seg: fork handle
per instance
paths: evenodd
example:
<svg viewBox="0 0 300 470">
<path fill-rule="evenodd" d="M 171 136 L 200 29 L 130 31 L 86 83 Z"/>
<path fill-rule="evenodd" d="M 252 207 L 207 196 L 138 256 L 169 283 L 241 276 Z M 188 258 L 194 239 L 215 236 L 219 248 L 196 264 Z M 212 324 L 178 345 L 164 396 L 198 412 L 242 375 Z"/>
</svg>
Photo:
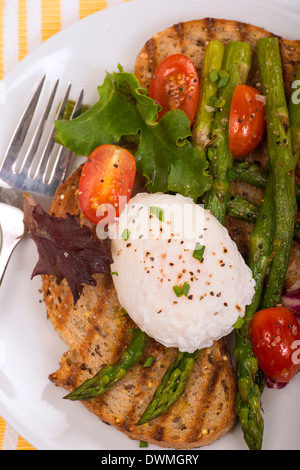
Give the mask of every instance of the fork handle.
<svg viewBox="0 0 300 470">
<path fill-rule="evenodd" d="M 10 258 L 13 251 L 17 245 L 21 240 L 25 233 L 23 219 L 23 212 L 19 209 L 13 206 L 4 203 L 0 203 L 0 286 L 2 281 L 6 268 Z"/>
</svg>

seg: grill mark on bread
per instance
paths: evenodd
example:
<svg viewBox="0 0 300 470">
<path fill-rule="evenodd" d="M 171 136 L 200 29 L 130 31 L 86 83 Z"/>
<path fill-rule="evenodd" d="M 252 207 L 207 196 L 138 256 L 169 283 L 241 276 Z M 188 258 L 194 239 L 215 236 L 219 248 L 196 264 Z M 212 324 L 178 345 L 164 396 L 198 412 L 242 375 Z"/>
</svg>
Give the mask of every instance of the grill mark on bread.
<svg viewBox="0 0 300 470">
<path fill-rule="evenodd" d="M 141 396 L 143 399 L 138 409 L 134 401 L 131 402 L 131 405 L 126 414 L 127 418 L 127 422 L 123 424 L 127 430 L 132 430 L 133 423 L 137 423 L 140 417 L 152 399 L 156 389 L 160 383 L 166 371 L 174 357 L 175 353 L 173 354 L 173 358 L 165 358 L 163 352 L 163 348 L 154 341 L 150 339 L 150 343 L 145 352 L 145 357 L 150 356 L 155 356 L 155 362 L 153 366 L 149 368 L 143 367 L 143 359 L 140 367 L 136 385 L 135 386 L 136 396 Z M 154 440 L 159 441 L 163 440 L 163 430 L 159 420 L 157 425 L 157 419 L 153 419 L 149 424 L 140 425 L 140 429 L 147 429 L 147 433 Z M 155 374 L 157 380 L 153 381 L 153 370 L 155 366 L 159 370 L 159 374 Z M 168 422 L 168 411 L 164 415 L 164 421 Z"/>
<path fill-rule="evenodd" d="M 205 354 L 210 362 L 212 367 L 210 367 L 209 374 L 199 393 L 199 399 L 204 405 L 203 407 L 199 407 L 194 415 L 193 426 L 190 427 L 189 437 L 188 438 L 190 442 L 196 441 L 198 437 L 202 432 L 204 430 L 209 431 L 209 421 L 208 417 L 207 412 L 210 408 L 212 403 L 214 400 L 213 396 L 220 379 L 220 373 L 222 369 L 220 366 L 219 360 L 215 360 L 211 357 L 208 351 Z"/>
<path fill-rule="evenodd" d="M 215 21 L 213 18 L 209 18 L 209 17 L 204 19 L 205 27 L 205 32 L 207 32 L 207 40 L 209 41 L 214 39 L 215 37 L 215 33 L 214 29 Z"/>
<path fill-rule="evenodd" d="M 71 362 L 70 363 L 67 359 L 68 367 L 68 374 L 66 378 L 65 385 L 68 389 L 73 389 L 77 387 L 78 385 L 78 379 L 80 371 L 79 367 Z M 49 376 L 49 379 L 55 383 L 58 379 L 59 381 L 59 374 L 55 373 Z"/>
<path fill-rule="evenodd" d="M 204 46 L 206 42 L 212 39 L 220 39 L 225 44 L 231 40 L 243 40 L 249 42 L 255 55 L 256 53 L 256 43 L 259 38 L 269 36 L 276 36 L 276 35 L 261 28 L 240 22 L 227 20 L 208 18 L 197 20 L 193 20 L 186 22 L 180 24 L 180 31 L 183 31 L 183 37 L 182 44 L 185 48 L 185 53 L 193 59 L 197 70 L 201 69 L 203 54 L 198 53 L 199 49 Z M 283 64 L 283 71 L 286 88 L 287 96 L 290 97 L 290 87 L 291 83 L 295 77 L 295 74 L 300 63 L 300 41 L 290 41 L 279 37 Z M 164 57 L 170 54 L 166 45 L 166 39 L 168 36 L 173 46 L 174 26 L 155 34 L 155 69 Z M 141 80 L 142 86 L 149 88 L 151 80 L 151 69 L 149 69 L 149 76 L 146 77 L 145 69 L 148 65 L 148 52 L 149 44 L 153 43 L 153 38 L 148 41 L 137 57 L 135 74 Z M 193 40 L 184 40 L 191 35 Z M 180 49 L 178 46 L 176 52 L 181 53 Z M 153 58 L 150 53 L 149 60 Z"/>
<path fill-rule="evenodd" d="M 239 40 L 243 41 L 247 40 L 248 34 L 248 26 L 247 24 L 243 22 L 238 22 L 237 20 L 236 25 L 236 29 L 239 34 Z"/>
<path fill-rule="evenodd" d="M 148 74 L 152 77 L 158 64 L 156 59 L 155 48 L 155 40 L 156 39 L 152 38 L 146 43 L 145 47 L 147 55 L 147 60 L 148 64 L 146 70 L 146 75 L 145 79 L 147 80 Z"/>
<path fill-rule="evenodd" d="M 157 426 L 156 428 L 155 426 L 155 431 L 152 436 L 155 441 L 160 442 L 163 440 L 164 434 L 164 428 L 161 426 Z"/>
<path fill-rule="evenodd" d="M 178 23 L 173 25 L 173 28 L 178 39 L 180 46 L 182 46 L 184 37 L 184 34 L 183 23 Z"/>
</svg>

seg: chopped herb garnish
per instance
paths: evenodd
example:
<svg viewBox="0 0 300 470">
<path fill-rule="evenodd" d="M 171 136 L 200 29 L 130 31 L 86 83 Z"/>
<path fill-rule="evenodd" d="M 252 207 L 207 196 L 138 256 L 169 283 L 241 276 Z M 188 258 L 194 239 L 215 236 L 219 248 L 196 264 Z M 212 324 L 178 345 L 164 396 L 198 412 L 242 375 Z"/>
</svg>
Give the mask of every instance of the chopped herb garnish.
<svg viewBox="0 0 300 470">
<path fill-rule="evenodd" d="M 177 285 L 173 286 L 173 289 L 177 297 L 181 297 L 183 295 L 187 296 L 190 288 L 190 286 L 189 284 L 185 282 L 182 288 L 182 289 L 178 286 Z"/>
<path fill-rule="evenodd" d="M 205 250 L 205 246 L 198 243 L 197 242 L 193 253 L 193 257 L 198 260 L 201 261 L 203 260 L 203 255 Z"/>
<path fill-rule="evenodd" d="M 226 102 L 226 100 L 224 99 L 218 98 L 220 99 L 217 99 L 214 106 L 217 108 L 223 108 L 225 106 Z"/>
<path fill-rule="evenodd" d="M 239 316 L 237 320 L 234 324 L 233 326 L 235 329 L 239 329 L 244 323 L 244 319 Z"/>
<path fill-rule="evenodd" d="M 183 287 L 182 290 L 183 295 L 187 296 L 190 288 L 190 285 L 189 284 L 185 282 Z"/>
<path fill-rule="evenodd" d="M 229 76 L 225 76 L 221 78 L 218 84 L 218 88 L 225 87 L 227 84 L 229 80 Z"/>
<path fill-rule="evenodd" d="M 149 356 L 145 361 L 143 367 L 151 367 L 154 361 L 155 361 L 155 357 Z"/>
<path fill-rule="evenodd" d="M 215 70 L 212 70 L 209 74 L 210 81 L 213 83 L 215 83 L 219 78 L 218 72 L 214 69 Z"/>
<path fill-rule="evenodd" d="M 110 274 L 118 276 L 118 272 L 113 272 Z"/>
<path fill-rule="evenodd" d="M 148 447 L 148 443 L 144 441 L 140 441 L 139 447 L 142 448 Z"/>
<path fill-rule="evenodd" d="M 164 213 L 163 209 L 160 208 L 156 206 L 151 206 L 150 209 L 150 214 L 154 215 L 160 220 L 158 221 L 164 222 Z"/>
<path fill-rule="evenodd" d="M 177 297 L 181 297 L 182 295 L 182 291 L 179 286 L 175 285 L 174 287 L 173 285 L 173 289 Z"/>
<path fill-rule="evenodd" d="M 221 108 L 225 106 L 226 102 L 226 100 L 224 99 L 218 98 L 215 96 L 211 96 L 209 105 L 216 108 Z"/>
<path fill-rule="evenodd" d="M 130 235 L 130 231 L 128 229 L 124 229 L 124 231 L 122 233 L 121 238 L 125 241 L 127 241 L 128 240 Z"/>
</svg>

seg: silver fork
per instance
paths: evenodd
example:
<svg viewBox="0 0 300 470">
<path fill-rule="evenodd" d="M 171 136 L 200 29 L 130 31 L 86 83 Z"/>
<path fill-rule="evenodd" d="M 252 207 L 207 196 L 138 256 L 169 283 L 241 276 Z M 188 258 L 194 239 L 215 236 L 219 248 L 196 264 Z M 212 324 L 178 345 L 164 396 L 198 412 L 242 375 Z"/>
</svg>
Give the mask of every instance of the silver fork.
<svg viewBox="0 0 300 470">
<path fill-rule="evenodd" d="M 53 197 L 59 185 L 64 181 L 68 168 L 71 156 L 71 152 L 61 145 L 55 144 L 55 132 L 54 121 L 48 134 L 46 143 L 41 150 L 41 139 L 46 131 L 45 127 L 59 84 L 59 78 L 56 82 L 40 118 L 25 155 L 20 154 L 24 149 L 26 137 L 44 85 L 46 77 L 43 76 L 34 91 L 20 118 L 1 163 L 0 170 L 0 286 L 2 281 L 6 267 L 13 251 L 19 242 L 26 236 L 27 232 L 23 222 L 23 193 L 28 192 L 32 194 L 36 202 L 48 207 L 50 201 Z M 55 120 L 62 119 L 68 101 L 72 83 L 69 83 L 55 116 Z M 72 112 L 71 120 L 80 114 L 84 92 L 82 88 Z M 58 150 L 55 154 L 56 147 Z"/>
</svg>

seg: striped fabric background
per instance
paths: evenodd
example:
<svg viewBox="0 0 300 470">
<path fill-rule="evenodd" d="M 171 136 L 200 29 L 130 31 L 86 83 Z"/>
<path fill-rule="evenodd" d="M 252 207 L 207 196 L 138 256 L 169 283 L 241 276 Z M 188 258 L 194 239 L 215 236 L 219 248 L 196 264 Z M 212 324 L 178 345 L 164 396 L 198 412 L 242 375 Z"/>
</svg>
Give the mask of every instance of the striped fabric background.
<svg viewBox="0 0 300 470">
<path fill-rule="evenodd" d="M 127 0 L 0 0 L 0 80 L 6 74 L 15 66 L 17 62 L 34 49 L 42 42 L 57 32 L 80 19 L 100 10 L 126 2 Z"/>
<path fill-rule="evenodd" d="M 24 57 L 32 51 L 42 42 L 46 40 L 60 30 L 89 15 L 103 9 L 118 5 L 131 0 L 0 0 L 0 80 Z M 28 443 L 7 423 L 0 416 L 0 450 L 36 450 Z"/>
</svg>

